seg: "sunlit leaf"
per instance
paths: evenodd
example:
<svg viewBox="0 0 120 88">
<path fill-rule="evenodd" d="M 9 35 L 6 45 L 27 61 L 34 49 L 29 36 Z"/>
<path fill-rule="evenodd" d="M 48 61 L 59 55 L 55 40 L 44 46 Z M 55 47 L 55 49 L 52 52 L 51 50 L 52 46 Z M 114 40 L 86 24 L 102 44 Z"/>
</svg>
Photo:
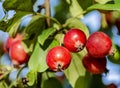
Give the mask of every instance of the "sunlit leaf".
<svg viewBox="0 0 120 88">
<path fill-rule="evenodd" d="M 90 10 L 100 9 L 98 10 L 120 10 L 120 5 L 118 4 L 95 4 L 87 8 L 88 12 Z"/>
<path fill-rule="evenodd" d="M 71 18 L 67 20 L 65 24 L 66 25 L 70 28 L 80 28 L 83 32 L 84 30 L 84 32 L 88 38 L 89 34 L 89 31 L 86 25 L 82 23 L 79 19 L 73 18 Z"/>
<path fill-rule="evenodd" d="M 16 34 L 18 29 L 21 22 L 21 20 L 18 20 L 18 21 L 14 23 L 10 28 L 9 26 L 10 29 L 9 34 L 11 35 L 15 35 Z"/>
<path fill-rule="evenodd" d="M 42 32 L 38 37 L 38 42 L 42 45 L 43 45 L 45 41 L 50 35 L 56 31 L 56 29 L 54 28 L 49 28 L 42 31 Z"/>
<path fill-rule="evenodd" d="M 41 72 L 46 70 L 47 68 L 47 66 L 45 60 L 45 54 L 46 54 L 43 49 L 39 46 L 39 43 L 37 43 L 33 52 L 33 53 L 30 58 L 28 65 L 30 69 L 31 70 L 35 71 L 39 71 L 40 69 Z"/>
<path fill-rule="evenodd" d="M 69 5 L 69 10 L 72 17 L 74 17 L 81 18 L 83 15 L 83 10 L 79 4 L 77 0 L 66 0 L 70 6 Z"/>
<path fill-rule="evenodd" d="M 117 4 L 120 3 L 120 0 L 115 0 L 113 1 Z"/>
<path fill-rule="evenodd" d="M 100 4 L 104 4 L 110 1 L 113 1 L 111 0 L 94 0 Z"/>
<path fill-rule="evenodd" d="M 60 33 L 56 35 L 55 38 L 56 40 L 60 42 L 60 44 L 63 44 L 64 34 L 62 33 Z"/>
<path fill-rule="evenodd" d="M 30 86 L 34 85 L 35 82 L 37 78 L 37 72 L 31 71 L 27 74 L 27 76 L 29 81 L 28 84 Z"/>
<path fill-rule="evenodd" d="M 75 84 L 77 80 L 80 76 L 85 76 L 85 73 L 86 71 L 83 66 L 82 61 L 82 57 L 86 54 L 86 50 L 85 50 L 81 51 L 82 52 L 75 54 L 74 52 L 72 55 L 72 60 L 70 66 L 69 65 L 68 69 L 65 70 L 65 74 L 68 80 L 72 86 L 74 88 L 75 86 Z"/>
<path fill-rule="evenodd" d="M 28 65 L 30 69 L 31 70 L 40 72 L 44 72 L 48 67 L 46 64 L 46 55 L 49 49 L 55 46 L 59 45 L 59 43 L 57 41 L 53 40 L 54 41 L 50 40 L 43 45 L 45 46 L 40 46 L 38 42 L 37 42 L 34 50 L 33 53 L 30 58 Z"/>
<path fill-rule="evenodd" d="M 33 12 L 33 6 L 36 0 L 5 0 L 3 4 L 4 9 L 8 11 L 9 10 L 23 11 L 29 11 Z"/>
</svg>

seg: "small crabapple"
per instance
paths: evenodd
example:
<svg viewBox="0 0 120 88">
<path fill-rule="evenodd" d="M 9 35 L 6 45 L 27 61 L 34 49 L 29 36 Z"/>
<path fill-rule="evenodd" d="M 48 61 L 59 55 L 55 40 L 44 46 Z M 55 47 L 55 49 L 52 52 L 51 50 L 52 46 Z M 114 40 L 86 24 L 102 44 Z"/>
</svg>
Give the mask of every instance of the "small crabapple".
<svg viewBox="0 0 120 88">
<path fill-rule="evenodd" d="M 104 57 L 110 53 L 112 53 L 112 47 L 111 49 L 112 45 L 112 42 L 109 36 L 103 32 L 94 32 L 94 33 L 90 35 L 88 39 L 86 44 L 86 48 L 88 52 L 92 57 L 96 58 L 100 58 Z"/>
<path fill-rule="evenodd" d="M 57 46 L 55 47 L 54 47 L 48 51 L 46 58 L 46 62 L 49 68 L 54 71 L 61 71 L 66 69 L 69 65 L 71 61 L 71 55 L 69 51 L 67 51 L 69 50 L 62 46 Z"/>
<path fill-rule="evenodd" d="M 82 62 L 82 63 L 86 70 L 93 74 L 98 74 L 102 73 L 106 71 L 106 57 L 99 59 L 101 58 L 97 59 L 96 59 L 92 57 L 88 54 L 87 54 L 83 57 Z"/>
<path fill-rule="evenodd" d="M 22 35 L 18 34 L 13 38 L 14 37 L 9 37 L 6 42 L 5 47 L 7 50 L 8 52 L 9 50 L 9 49 L 12 43 L 17 41 L 21 41 L 22 39 Z"/>
<path fill-rule="evenodd" d="M 65 47 L 70 51 L 73 52 L 78 52 L 82 50 L 83 50 L 84 47 L 86 43 L 86 37 L 85 33 L 81 30 L 77 28 L 73 28 L 71 29 L 65 34 L 63 42 Z"/>
<path fill-rule="evenodd" d="M 26 53 L 22 45 L 22 41 L 17 41 L 13 43 L 12 44 L 9 50 L 9 55 L 13 63 L 13 64 L 18 65 L 20 65 L 27 62 L 29 60 L 29 56 L 28 53 Z"/>
</svg>

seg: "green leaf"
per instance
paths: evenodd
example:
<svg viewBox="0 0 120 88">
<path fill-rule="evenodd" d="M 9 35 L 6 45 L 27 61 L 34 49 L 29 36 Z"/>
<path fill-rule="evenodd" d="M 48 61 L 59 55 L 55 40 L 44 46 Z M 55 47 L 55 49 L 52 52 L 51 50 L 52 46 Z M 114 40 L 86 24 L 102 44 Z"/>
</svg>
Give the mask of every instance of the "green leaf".
<svg viewBox="0 0 120 88">
<path fill-rule="evenodd" d="M 80 76 L 77 80 L 75 84 L 75 88 L 89 88 L 89 85 L 91 81 L 91 76 L 87 71 L 85 76 Z"/>
<path fill-rule="evenodd" d="M 10 37 L 11 36 L 16 34 L 18 29 L 21 22 L 21 20 L 19 20 L 16 22 L 8 28 L 9 32 Z"/>
<path fill-rule="evenodd" d="M 28 63 L 29 69 L 30 67 L 30 70 L 43 72 L 44 71 L 48 68 L 47 67 L 45 60 L 45 55 L 46 57 L 45 53 L 46 54 L 44 50 L 39 46 L 39 43 L 37 43 L 33 52 Z"/>
<path fill-rule="evenodd" d="M 29 34 L 33 34 L 33 33 L 37 34 L 41 34 L 40 33 L 45 27 L 45 18 L 47 18 L 43 15 L 39 14 L 34 14 L 36 15 L 33 15 L 31 20 L 28 25 L 25 29 L 25 32 Z"/>
<path fill-rule="evenodd" d="M 27 76 L 29 81 L 28 84 L 30 86 L 34 85 L 35 82 L 37 78 L 37 72 L 31 71 L 27 74 Z"/>
<path fill-rule="evenodd" d="M 51 41 L 53 40 L 50 40 L 46 41 L 47 42 L 43 45 L 45 46 L 40 46 L 38 42 L 37 42 L 34 50 L 32 54 L 28 63 L 28 65 L 30 69 L 31 70 L 40 72 L 44 72 L 48 67 L 46 63 L 46 55 L 49 49 L 55 46 L 59 45 L 59 43 L 55 40 Z"/>
<path fill-rule="evenodd" d="M 6 31 L 7 27 L 7 22 L 6 22 L 2 20 L 1 22 L 0 20 L 0 30 Z"/>
<path fill-rule="evenodd" d="M 35 14 L 37 15 L 33 15 L 32 18 L 27 26 L 24 30 L 25 34 L 25 38 L 26 37 L 24 41 L 26 45 L 26 46 L 29 48 L 25 50 L 28 52 L 32 52 L 36 42 L 38 38 L 39 34 L 41 34 L 41 33 L 45 28 L 45 17 L 44 16 L 40 14 Z"/>
<path fill-rule="evenodd" d="M 60 80 L 59 82 L 55 77 L 52 77 L 44 81 L 43 86 L 43 88 L 63 88 L 61 82 L 60 84 Z"/>
<path fill-rule="evenodd" d="M 17 12 L 12 19 L 9 20 L 6 26 L 7 26 L 7 30 L 5 31 L 9 32 L 10 36 L 14 35 L 14 33 L 15 35 L 19 27 L 23 16 L 30 14 L 32 13 L 28 12 L 23 12 L 19 11 L 21 12 Z"/>
<path fill-rule="evenodd" d="M 68 69 L 65 70 L 65 74 L 68 80 L 72 86 L 74 88 L 75 86 L 75 84 L 77 80 L 80 76 L 85 76 L 85 72 L 86 72 L 85 68 L 83 66 L 82 61 L 82 57 L 86 54 L 86 50 L 84 48 L 84 50 L 78 53 L 73 53 L 72 56 L 72 60 L 70 66 L 69 65 Z"/>
<path fill-rule="evenodd" d="M 42 32 L 38 37 L 38 42 L 42 45 L 43 45 L 45 41 L 50 35 L 56 31 L 56 29 L 54 28 L 49 28 L 42 31 Z"/>
<path fill-rule="evenodd" d="M 8 86 L 5 82 L 4 80 L 2 81 L 0 81 L 0 88 L 8 88 Z"/>
<path fill-rule="evenodd" d="M 115 0 L 113 1 L 117 4 L 120 3 L 120 0 Z"/>
<path fill-rule="evenodd" d="M 76 17 L 79 18 L 83 17 L 83 10 L 79 4 L 77 0 L 65 0 L 68 2 L 69 6 L 69 11 L 72 17 Z"/>
<path fill-rule="evenodd" d="M 89 31 L 86 25 L 82 23 L 79 19 L 73 18 L 71 18 L 67 20 L 65 24 L 66 25 L 70 28 L 79 28 L 85 33 L 88 38 L 89 34 Z"/>
<path fill-rule="evenodd" d="M 69 4 L 65 1 L 67 0 L 59 0 L 59 2 L 57 6 L 55 6 L 55 13 L 54 17 L 61 23 L 63 24 L 66 20 L 68 17 L 69 19 L 70 14 L 69 13 Z"/>
<path fill-rule="evenodd" d="M 4 9 L 8 11 L 9 10 L 22 11 L 34 12 L 33 11 L 33 6 L 36 1 L 37 0 L 5 0 L 3 4 Z"/>
<path fill-rule="evenodd" d="M 56 35 L 55 38 L 56 40 L 60 42 L 60 44 L 63 44 L 64 34 L 62 33 L 60 33 Z"/>
<path fill-rule="evenodd" d="M 93 4 L 93 0 L 88 0 L 90 1 L 86 0 L 77 0 L 80 5 L 84 10 Z M 83 4 L 84 3 L 86 4 Z"/>
<path fill-rule="evenodd" d="M 25 33 L 24 42 L 23 44 L 25 48 L 25 51 L 28 52 L 32 53 L 34 47 L 37 40 L 41 45 L 44 45 L 44 43 L 51 34 L 55 32 L 55 31 L 61 29 L 59 27 L 60 25 L 58 21 L 54 18 L 50 18 L 51 20 L 52 21 L 56 23 L 56 26 L 54 23 L 54 27 L 53 27 L 46 29 L 45 28 L 46 24 L 45 19 L 48 18 L 44 15 L 42 15 L 38 13 L 39 14 L 35 14 L 33 15 L 31 20 L 27 26 L 24 30 Z"/>
<path fill-rule="evenodd" d="M 120 10 L 120 5 L 118 4 L 95 4 L 87 8 L 88 12 L 90 10 L 97 10 L 95 9 L 104 10 Z"/>
<path fill-rule="evenodd" d="M 112 47 L 114 51 L 114 55 L 113 56 L 109 55 L 108 58 L 111 62 L 116 64 L 120 64 L 120 51 L 119 46 L 118 46 L 114 44 L 113 43 Z"/>
<path fill-rule="evenodd" d="M 111 0 L 95 0 L 96 2 L 100 4 L 104 4 L 110 1 L 113 1 Z"/>
<path fill-rule="evenodd" d="M 92 75 L 91 80 L 89 87 L 90 88 L 97 88 L 95 87 L 100 88 L 105 88 L 107 87 L 103 84 L 102 79 L 102 75 L 100 74 L 96 75 Z"/>
</svg>

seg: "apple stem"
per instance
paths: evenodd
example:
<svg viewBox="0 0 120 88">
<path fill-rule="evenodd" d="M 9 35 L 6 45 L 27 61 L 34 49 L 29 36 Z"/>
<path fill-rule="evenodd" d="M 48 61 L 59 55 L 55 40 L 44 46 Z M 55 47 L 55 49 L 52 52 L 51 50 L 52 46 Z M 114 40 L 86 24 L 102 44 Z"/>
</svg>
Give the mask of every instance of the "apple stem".
<svg viewBox="0 0 120 88">
<path fill-rule="evenodd" d="M 75 46 L 77 49 L 77 51 L 79 51 L 83 50 L 84 46 L 83 44 L 78 41 L 75 45 Z"/>
<path fill-rule="evenodd" d="M 13 64 L 13 67 L 17 69 L 20 69 L 21 68 L 19 64 Z"/>
<path fill-rule="evenodd" d="M 114 55 L 116 51 L 115 49 L 111 48 L 109 52 L 109 55 L 114 56 Z"/>
<path fill-rule="evenodd" d="M 79 51 L 83 50 L 84 46 L 83 45 L 79 45 L 81 46 L 78 46 L 77 51 Z"/>
<path fill-rule="evenodd" d="M 61 71 L 62 72 L 63 71 L 62 68 L 61 64 L 58 64 L 57 69 L 57 71 Z"/>
</svg>

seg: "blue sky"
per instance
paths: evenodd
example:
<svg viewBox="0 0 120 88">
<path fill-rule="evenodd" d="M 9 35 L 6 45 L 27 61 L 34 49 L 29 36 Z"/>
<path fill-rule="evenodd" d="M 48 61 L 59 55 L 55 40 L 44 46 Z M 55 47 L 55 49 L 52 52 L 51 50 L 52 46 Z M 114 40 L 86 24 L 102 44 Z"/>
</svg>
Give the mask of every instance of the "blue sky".
<svg viewBox="0 0 120 88">
<path fill-rule="evenodd" d="M 0 18 L 1 20 L 4 16 L 4 13 L 2 7 L 2 3 L 0 1 Z"/>
</svg>

